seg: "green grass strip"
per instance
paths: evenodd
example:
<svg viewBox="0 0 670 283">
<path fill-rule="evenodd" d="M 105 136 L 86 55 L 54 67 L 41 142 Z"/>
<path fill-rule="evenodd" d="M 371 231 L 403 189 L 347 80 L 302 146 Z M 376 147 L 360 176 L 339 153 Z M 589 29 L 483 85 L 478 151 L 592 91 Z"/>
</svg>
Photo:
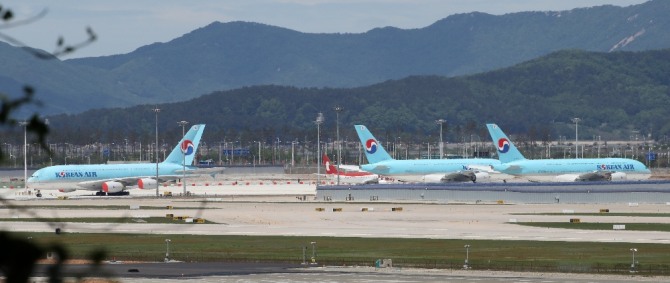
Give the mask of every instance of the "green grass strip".
<svg viewBox="0 0 670 283">
<path fill-rule="evenodd" d="M 625 230 L 634 231 L 653 231 L 670 232 L 670 224 L 652 223 L 597 223 L 583 222 L 579 223 L 559 222 L 518 222 L 513 224 L 536 227 L 551 228 L 577 229 L 588 230 L 613 230 L 613 225 L 625 225 Z"/>
<path fill-rule="evenodd" d="M 182 219 L 178 219 L 163 217 L 99 217 L 97 218 L 0 218 L 0 222 L 39 222 L 60 223 L 64 222 L 79 223 L 150 223 L 163 224 L 167 223 L 174 224 L 203 224 L 201 223 L 187 223 Z M 205 224 L 215 224 L 215 222 L 205 220 Z"/>
<path fill-rule="evenodd" d="M 106 254 L 105 259 L 114 259 L 118 261 L 163 261 L 167 247 L 166 239 L 170 239 L 170 257 L 175 260 L 204 262 L 208 261 L 301 262 L 304 248 L 309 259 L 312 251 L 311 242 L 316 242 L 317 261 L 321 264 L 336 265 L 373 265 L 376 259 L 391 258 L 395 266 L 431 268 L 461 268 L 465 257 L 465 244 L 469 245 L 469 259 L 472 269 L 612 273 L 627 272 L 631 261 L 630 248 L 637 248 L 636 259 L 647 274 L 670 274 L 670 245 L 664 244 L 569 242 L 519 241 L 469 240 L 419 239 L 365 238 L 309 237 L 266 236 L 161 235 L 100 233 L 96 234 L 69 233 L 65 230 L 61 234 L 49 233 L 11 233 L 15 237 L 27 239 L 48 250 L 48 246 L 61 245 L 67 249 L 71 258 L 84 258 L 96 251 L 103 250 Z"/>
<path fill-rule="evenodd" d="M 670 213 L 513 213 L 509 215 L 535 215 L 558 216 L 618 216 L 639 217 L 670 217 Z"/>
<path fill-rule="evenodd" d="M 0 205 L 0 209 L 57 209 L 80 210 L 88 210 L 92 209 L 99 210 L 131 210 L 129 205 L 109 205 L 105 206 L 89 205 Z M 164 210 L 203 209 L 221 209 L 219 208 L 203 206 L 195 206 L 185 207 L 173 206 L 168 209 L 167 206 L 139 206 L 139 210 Z"/>
</svg>

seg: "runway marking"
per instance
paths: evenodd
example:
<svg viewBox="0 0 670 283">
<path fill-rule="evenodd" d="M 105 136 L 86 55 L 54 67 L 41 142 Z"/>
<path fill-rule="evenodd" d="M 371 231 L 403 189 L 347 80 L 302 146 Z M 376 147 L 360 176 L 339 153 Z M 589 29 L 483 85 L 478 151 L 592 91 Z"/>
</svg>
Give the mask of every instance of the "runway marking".
<svg viewBox="0 0 670 283">
<path fill-rule="evenodd" d="M 437 238 L 445 235 L 437 234 L 425 234 L 427 235 L 422 235 L 429 238 Z"/>
<path fill-rule="evenodd" d="M 520 237 L 516 236 L 500 236 L 496 238 L 504 240 L 507 239 L 517 239 Z"/>
</svg>

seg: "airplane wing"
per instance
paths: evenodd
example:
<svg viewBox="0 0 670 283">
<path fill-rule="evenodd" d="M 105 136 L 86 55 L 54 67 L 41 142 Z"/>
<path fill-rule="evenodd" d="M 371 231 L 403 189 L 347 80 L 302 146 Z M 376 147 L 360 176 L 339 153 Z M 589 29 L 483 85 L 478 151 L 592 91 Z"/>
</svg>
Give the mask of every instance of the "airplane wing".
<svg viewBox="0 0 670 283">
<path fill-rule="evenodd" d="M 502 173 L 509 174 L 513 175 L 521 173 L 523 168 L 521 165 L 508 165 L 502 164 L 504 165 L 495 166 L 499 168 L 498 172 L 495 173 Z"/>
<path fill-rule="evenodd" d="M 468 165 L 465 167 L 469 170 L 484 172 L 491 173 L 500 173 L 500 172 L 495 170 L 492 165 L 481 165 L 477 164 L 475 165 Z"/>
<path fill-rule="evenodd" d="M 466 170 L 467 171 L 461 171 L 445 174 L 443 178 L 440 180 L 443 182 L 470 182 L 470 181 L 474 182 L 476 181 L 476 177 L 474 173 L 474 172 Z"/>
<path fill-rule="evenodd" d="M 387 172 L 390 170 L 390 169 L 391 168 L 385 165 L 377 165 L 370 171 L 375 172 L 379 172 L 381 173 L 379 174 L 384 174 L 380 172 Z"/>
<path fill-rule="evenodd" d="M 148 179 L 155 180 L 157 176 L 135 176 L 131 177 L 117 178 L 78 182 L 76 185 L 84 189 L 89 190 L 99 191 L 106 186 L 110 186 L 114 187 L 110 190 L 116 191 L 120 191 L 127 187 L 134 186 L 138 184 L 139 180 L 144 179 Z M 159 175 L 158 182 L 174 181 L 183 177 L 182 175 Z"/>
</svg>

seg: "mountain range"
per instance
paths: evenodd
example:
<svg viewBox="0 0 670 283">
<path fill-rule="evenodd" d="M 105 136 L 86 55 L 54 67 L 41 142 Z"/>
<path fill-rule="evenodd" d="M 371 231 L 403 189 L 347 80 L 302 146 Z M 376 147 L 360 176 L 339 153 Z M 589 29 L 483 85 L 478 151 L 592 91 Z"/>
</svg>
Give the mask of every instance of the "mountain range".
<svg viewBox="0 0 670 283">
<path fill-rule="evenodd" d="M 598 135 L 604 140 L 627 139 L 632 135 L 659 140 L 667 140 L 670 130 L 670 76 L 670 49 L 663 50 L 632 52 L 591 52 L 576 50 L 560 51 L 510 67 L 468 76 L 450 77 L 438 76 L 413 76 L 357 88 L 303 88 L 283 86 L 254 86 L 216 92 L 187 101 L 158 105 L 161 109 L 158 126 L 165 135 L 179 136 L 181 129 L 175 122 L 182 120 L 209 125 L 206 141 L 280 139 L 285 141 L 315 136 L 316 130 L 314 122 L 318 112 L 324 113 L 326 119 L 321 128 L 323 140 L 333 139 L 336 125 L 340 125 L 341 137 L 353 139 L 356 135 L 351 124 L 366 124 L 379 139 L 387 140 L 399 137 L 419 142 L 436 133 L 435 119 L 446 119 L 445 138 L 451 141 L 460 141 L 465 138 L 487 138 L 485 123 L 493 121 L 511 133 L 528 133 L 534 141 L 555 140 L 560 136 L 574 137 L 575 130 L 571 118 L 578 117 L 582 119 L 579 125 L 580 137 L 586 140 Z M 57 115 L 49 117 L 53 130 L 50 139 L 66 141 L 74 139 L 83 143 L 140 138 L 146 142 L 153 139 L 155 119 L 152 105 L 141 105 L 123 109 L 119 108 L 87 111 L 76 115 Z M 332 109 L 339 105 L 345 110 L 338 114 Z"/>
<path fill-rule="evenodd" d="M 0 81 L 9 95 L 18 95 L 22 85 L 32 85 L 37 91 L 37 98 L 44 103 L 44 107 L 28 109 L 45 114 L 77 113 L 93 109 L 184 101 L 212 92 L 258 85 L 281 85 L 297 87 L 338 88 L 361 87 L 412 76 L 445 76 L 452 77 L 489 71 L 510 66 L 564 49 L 574 49 L 603 52 L 636 51 L 670 48 L 670 1 L 653 0 L 642 4 L 625 7 L 603 6 L 556 12 L 522 12 L 497 16 L 476 12 L 449 16 L 427 27 L 407 30 L 390 27 L 379 28 L 358 34 L 310 34 L 262 24 L 245 22 L 213 23 L 165 43 L 156 43 L 141 47 L 130 53 L 111 56 L 62 60 L 40 60 L 18 48 L 0 42 Z"/>
</svg>

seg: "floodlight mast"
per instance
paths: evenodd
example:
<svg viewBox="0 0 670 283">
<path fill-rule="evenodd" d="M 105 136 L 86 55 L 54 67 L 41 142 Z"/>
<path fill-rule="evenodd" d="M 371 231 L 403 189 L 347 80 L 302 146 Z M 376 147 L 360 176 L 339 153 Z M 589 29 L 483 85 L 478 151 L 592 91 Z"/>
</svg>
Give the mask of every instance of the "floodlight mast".
<svg viewBox="0 0 670 283">
<path fill-rule="evenodd" d="M 27 125 L 30 124 L 26 121 L 20 121 L 19 124 L 20 125 L 24 127 L 24 143 L 23 147 L 24 165 L 24 188 L 26 189 L 28 188 L 27 175 Z"/>
<path fill-rule="evenodd" d="M 581 119 L 576 117 L 571 119 L 575 124 L 576 125 L 575 130 L 576 135 L 575 136 L 575 154 L 576 158 L 579 158 L 578 149 L 578 124 L 581 120 Z"/>
<path fill-rule="evenodd" d="M 155 112 L 155 131 L 156 135 L 155 140 L 155 150 L 156 170 L 156 197 L 160 196 L 159 195 L 159 166 L 158 145 L 158 115 L 161 110 L 157 106 L 151 110 Z"/>
<path fill-rule="evenodd" d="M 437 119 L 439 120 L 435 120 L 435 123 L 440 125 L 440 138 L 439 143 L 440 141 L 439 148 L 440 155 L 439 159 L 441 159 L 444 157 L 443 152 L 443 124 L 447 121 L 444 119 Z"/>
<path fill-rule="evenodd" d="M 336 111 L 336 136 L 338 148 L 337 149 L 338 153 L 337 168 L 337 185 L 340 185 L 340 175 L 341 153 L 341 145 L 339 135 L 339 113 L 343 111 L 345 109 L 341 106 L 337 106 L 333 109 Z"/>
<path fill-rule="evenodd" d="M 182 143 L 180 146 L 183 156 L 183 176 L 182 180 L 183 186 L 183 195 L 186 196 L 186 190 L 185 171 L 185 161 L 186 153 L 189 147 L 185 147 L 186 145 Z M 185 135 L 185 127 L 189 122 L 183 120 L 176 123 L 181 126 L 182 126 L 182 137 L 186 136 Z"/>
<path fill-rule="evenodd" d="M 320 174 L 321 163 L 320 142 L 320 126 L 325 120 L 325 118 L 322 112 L 318 112 L 315 122 L 317 125 L 317 164 L 317 187 L 320 183 Z"/>
</svg>

